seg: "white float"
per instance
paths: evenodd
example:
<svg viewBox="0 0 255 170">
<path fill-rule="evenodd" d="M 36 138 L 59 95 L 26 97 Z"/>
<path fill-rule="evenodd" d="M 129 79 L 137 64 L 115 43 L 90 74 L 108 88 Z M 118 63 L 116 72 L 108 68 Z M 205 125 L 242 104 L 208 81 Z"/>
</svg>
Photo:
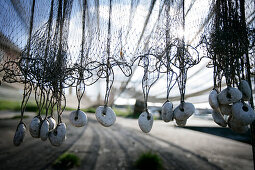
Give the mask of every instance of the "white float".
<svg viewBox="0 0 255 170">
<path fill-rule="evenodd" d="M 227 123 L 224 119 L 221 113 L 220 113 L 215 110 L 213 110 L 212 113 L 212 115 L 214 122 L 220 126 L 225 127 L 227 126 Z"/>
<path fill-rule="evenodd" d="M 42 120 L 40 116 L 35 116 L 31 121 L 29 127 L 29 131 L 30 133 L 33 138 L 39 138 L 40 136 L 40 132 L 41 120 Z"/>
<path fill-rule="evenodd" d="M 232 114 L 235 120 L 239 122 L 240 122 L 240 124 L 244 126 L 252 123 L 255 119 L 255 115 L 254 111 L 248 104 L 241 102 L 237 102 L 232 105 Z"/>
<path fill-rule="evenodd" d="M 138 119 L 138 123 L 141 130 L 145 133 L 149 133 L 152 128 L 153 124 L 153 115 L 150 113 L 145 111 L 141 113 Z"/>
<path fill-rule="evenodd" d="M 161 114 L 162 120 L 166 121 L 164 122 L 168 122 L 172 120 L 173 120 L 173 105 L 170 101 L 166 101 L 163 105 L 162 107 L 162 111 Z"/>
<path fill-rule="evenodd" d="M 55 129 L 57 124 L 55 120 L 52 116 L 50 116 L 48 117 L 49 125 L 49 130 L 51 130 Z"/>
<path fill-rule="evenodd" d="M 209 103 L 212 109 L 217 110 L 219 109 L 219 103 L 217 98 L 218 94 L 216 90 L 212 90 L 209 95 Z"/>
<path fill-rule="evenodd" d="M 42 141 L 43 141 L 47 140 L 49 132 L 49 127 L 50 125 L 47 119 L 44 119 L 40 128 L 40 137 Z"/>
<path fill-rule="evenodd" d="M 241 80 L 241 81 L 238 88 L 242 93 L 242 99 L 245 101 L 249 101 L 251 97 L 251 89 L 247 81 L 245 80 Z"/>
<path fill-rule="evenodd" d="M 54 130 L 49 133 L 49 137 L 50 143 L 54 146 L 60 146 L 64 141 L 66 137 L 66 127 L 65 123 L 60 123 Z"/>
<path fill-rule="evenodd" d="M 96 110 L 96 118 L 99 123 L 106 127 L 108 127 L 114 124 L 116 120 L 116 116 L 113 110 L 109 107 L 103 106 L 99 106 Z"/>
<path fill-rule="evenodd" d="M 13 142 L 15 146 L 19 146 L 23 141 L 25 136 L 26 131 L 26 127 L 24 123 L 22 121 L 17 127 L 13 140 Z"/>
<path fill-rule="evenodd" d="M 248 125 L 244 126 L 239 123 L 239 121 L 238 121 L 232 117 L 229 117 L 228 121 L 228 125 L 232 131 L 236 132 L 237 133 L 243 133 L 247 132 L 249 128 L 248 129 Z"/>
<path fill-rule="evenodd" d="M 185 126 L 187 122 L 187 119 L 183 120 L 177 120 L 176 118 L 176 124 L 179 126 Z"/>
<path fill-rule="evenodd" d="M 87 118 L 87 116 L 83 111 L 79 110 L 75 110 L 77 111 L 72 111 L 70 114 L 69 119 L 72 125 L 74 125 L 76 127 L 81 127 L 86 125 L 88 121 Z"/>
<path fill-rule="evenodd" d="M 236 88 L 231 87 L 227 87 L 218 94 L 218 102 L 221 104 L 229 104 L 239 101 L 241 98 L 242 100 L 242 92 Z"/>
<path fill-rule="evenodd" d="M 195 112 L 195 108 L 193 104 L 191 103 L 186 102 L 184 103 L 183 103 L 177 106 L 174 110 L 174 118 L 177 120 L 186 120 Z M 181 105 L 183 105 L 183 108 L 181 108 Z"/>
<path fill-rule="evenodd" d="M 219 106 L 221 114 L 226 115 L 232 115 L 232 105 L 221 105 Z"/>
</svg>

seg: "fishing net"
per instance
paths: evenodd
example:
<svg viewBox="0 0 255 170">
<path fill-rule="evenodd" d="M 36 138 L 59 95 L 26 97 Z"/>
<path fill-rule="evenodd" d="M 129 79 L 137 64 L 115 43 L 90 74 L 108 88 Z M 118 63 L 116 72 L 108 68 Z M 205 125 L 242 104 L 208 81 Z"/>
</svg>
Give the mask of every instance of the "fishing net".
<svg viewBox="0 0 255 170">
<path fill-rule="evenodd" d="M 212 26 L 207 48 L 208 48 L 209 56 L 212 60 L 212 65 L 214 69 L 214 87 L 215 89 L 219 88 L 220 89 L 222 85 L 223 78 L 225 78 L 227 86 L 231 86 L 236 87 L 242 79 L 248 79 L 247 76 L 251 74 L 246 72 L 250 72 L 251 64 L 249 60 L 254 57 L 249 57 L 249 52 L 252 47 L 252 36 L 248 34 L 247 30 L 251 31 L 247 26 L 245 20 L 245 3 L 242 1 L 217 1 L 215 4 L 215 8 L 216 12 L 213 18 Z M 249 41 L 248 35 L 251 39 Z"/>
<path fill-rule="evenodd" d="M 37 116 L 41 117 L 42 113 L 46 113 L 45 120 L 49 115 L 54 117 L 54 109 L 57 109 L 58 125 L 62 123 L 61 116 L 66 106 L 66 89 L 74 87 L 77 99 L 77 110 L 80 110 L 82 100 L 88 87 L 102 80 L 105 81 L 104 108 L 112 105 L 116 98 L 128 90 L 133 82 L 135 71 L 141 66 L 143 71 L 131 89 L 133 93 L 128 96 L 138 98 L 143 96 L 145 109 L 148 113 L 149 94 L 152 86 L 158 86 L 158 80 L 166 78 L 166 85 L 163 91 L 156 89 L 156 95 L 152 96 L 153 103 L 173 99 L 180 101 L 183 108 L 186 98 L 187 80 L 195 75 L 188 76 L 188 71 L 196 65 L 200 64 L 202 59 L 206 58 L 211 60 L 207 67 L 213 67 L 213 85 L 215 89 L 220 89 L 224 85 L 236 87 L 242 79 L 249 80 L 254 73 L 255 36 L 254 25 L 254 1 L 216 0 L 204 1 L 150 0 L 152 1 L 139 0 L 122 1 L 118 0 L 55 0 L 47 1 L 27 0 L 0 1 L 2 9 L 0 13 L 0 56 L 1 60 L 0 69 L 2 82 L 23 84 L 24 88 L 21 106 L 21 123 L 25 111 L 26 105 L 32 93 L 33 94 L 39 111 Z M 174 96 L 170 93 L 175 89 L 180 92 Z M 141 91 L 136 90 L 139 84 Z"/>
</svg>

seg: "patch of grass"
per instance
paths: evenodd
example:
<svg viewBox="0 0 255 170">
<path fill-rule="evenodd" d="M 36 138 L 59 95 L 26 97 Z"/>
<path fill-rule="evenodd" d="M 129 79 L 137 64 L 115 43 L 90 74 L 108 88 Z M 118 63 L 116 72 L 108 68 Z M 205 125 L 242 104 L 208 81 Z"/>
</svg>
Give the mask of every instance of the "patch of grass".
<svg viewBox="0 0 255 170">
<path fill-rule="evenodd" d="M 53 168 L 57 169 L 66 170 L 64 169 L 69 169 L 80 166 L 80 158 L 74 154 L 70 153 L 65 153 L 58 157 L 58 158 L 53 164 Z"/>
<path fill-rule="evenodd" d="M 41 115 L 45 115 L 46 113 L 46 109 L 44 107 L 41 111 Z M 38 111 L 37 109 L 36 114 L 39 114 L 39 110 Z M 49 112 L 49 111 L 48 110 L 48 112 Z"/>
<path fill-rule="evenodd" d="M 153 116 L 153 119 L 156 120 L 162 120 L 161 116 L 157 117 L 159 116 Z"/>
<path fill-rule="evenodd" d="M 15 111 L 20 108 L 20 102 L 13 101 L 1 100 L 0 101 L 0 110 L 14 110 Z"/>
<path fill-rule="evenodd" d="M 10 118 L 12 119 L 20 119 L 22 117 L 20 115 L 16 115 L 12 117 Z M 23 118 L 29 118 L 29 116 L 25 115 L 24 114 Z"/>
<path fill-rule="evenodd" d="M 96 108 L 95 107 L 91 107 L 86 109 L 80 109 L 83 111 L 87 113 L 95 113 L 96 112 Z"/>
<path fill-rule="evenodd" d="M 28 103 L 25 110 L 31 112 L 36 112 L 38 109 L 36 104 L 34 103 Z M 20 108 L 19 109 L 20 111 Z"/>
<path fill-rule="evenodd" d="M 115 112 L 116 116 L 127 117 L 132 117 L 133 113 L 127 109 L 121 109 L 113 108 L 114 112 Z"/>
<path fill-rule="evenodd" d="M 128 118 L 138 119 L 140 115 L 141 114 L 136 114 L 134 115 L 132 111 L 132 113 L 129 117 L 128 115 Z"/>
<path fill-rule="evenodd" d="M 113 108 L 114 111 L 117 116 L 129 118 L 135 118 L 135 119 L 139 117 L 139 114 L 134 115 L 132 110 L 130 109 L 121 109 Z"/>
<path fill-rule="evenodd" d="M 16 111 L 20 111 L 21 109 L 21 102 L 19 101 L 4 100 L 0 100 L 0 110 L 5 110 Z M 35 102 L 30 102 L 28 103 L 27 103 L 25 111 L 31 112 L 35 112 L 38 113 L 39 111 L 37 106 Z M 41 114 L 45 114 L 46 113 L 46 109 L 44 107 L 41 113 Z"/>
<path fill-rule="evenodd" d="M 66 107 L 65 106 L 65 111 L 71 111 L 78 110 L 76 108 Z"/>
<path fill-rule="evenodd" d="M 149 170 L 147 169 L 154 170 L 161 170 L 165 169 L 163 167 L 162 159 L 157 154 L 150 152 L 146 152 L 142 154 L 141 154 L 139 158 L 136 161 L 134 165 L 135 167 L 136 168 L 140 170 Z"/>
<path fill-rule="evenodd" d="M 16 111 L 20 111 L 21 104 L 22 103 L 18 101 L 4 100 L 0 100 L 0 110 L 5 110 Z M 39 109 L 37 109 L 37 105 L 35 103 L 29 102 L 31 103 L 27 103 L 26 110 L 27 111 L 35 112 Z"/>
<path fill-rule="evenodd" d="M 45 115 L 46 113 L 46 108 L 43 108 L 41 111 L 41 115 Z M 48 111 L 48 116 L 49 114 L 49 112 L 50 114 L 52 110 L 51 106 Z M 37 110 L 36 112 L 38 115 L 39 111 L 39 110 Z M 53 110 L 54 111 L 57 109 L 54 107 Z"/>
</svg>

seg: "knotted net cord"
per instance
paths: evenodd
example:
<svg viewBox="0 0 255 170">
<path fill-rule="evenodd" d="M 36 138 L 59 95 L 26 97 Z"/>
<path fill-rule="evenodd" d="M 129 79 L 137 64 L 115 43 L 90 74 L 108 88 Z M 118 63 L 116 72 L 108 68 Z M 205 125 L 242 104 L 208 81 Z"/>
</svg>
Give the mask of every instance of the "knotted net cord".
<svg viewBox="0 0 255 170">
<path fill-rule="evenodd" d="M 169 95 L 171 90 L 174 86 L 176 82 L 177 76 L 175 75 L 177 75 L 173 70 L 171 64 L 172 60 L 171 56 L 171 52 L 170 49 L 167 48 L 166 51 L 166 58 L 167 65 L 166 63 L 167 71 L 167 93 L 166 98 L 168 102 L 169 100 Z M 166 47 L 170 45 L 171 41 L 170 32 L 170 1 L 167 1 L 166 4 L 166 8 L 165 12 L 166 18 L 166 28 L 165 32 L 166 38 Z M 175 80 L 173 80 L 174 78 L 175 76 Z"/>
<path fill-rule="evenodd" d="M 156 68 L 156 63 L 158 59 L 157 59 L 155 55 L 151 54 L 147 54 L 143 56 L 140 56 L 139 61 L 139 66 L 143 67 L 144 71 L 143 77 L 142 80 L 142 85 L 144 100 L 144 111 L 148 112 L 147 113 L 147 118 L 150 119 L 150 114 L 149 116 L 147 101 L 148 101 L 148 97 L 150 89 L 153 85 L 157 81 L 159 77 L 159 73 Z"/>
<path fill-rule="evenodd" d="M 26 72 L 24 73 L 25 81 L 25 82 L 23 94 L 23 98 L 21 104 L 21 117 L 20 122 L 24 121 L 23 120 L 24 114 L 25 109 L 31 93 L 32 89 L 31 84 L 27 82 L 27 76 Z M 34 12 L 35 4 L 35 0 L 33 0 L 33 2 L 31 12 L 30 25 L 29 32 L 29 36 L 27 44 L 28 48 L 27 53 L 27 57 L 29 57 L 30 53 L 30 44 L 32 33 L 34 18 Z M 24 70 L 26 71 L 28 69 Z"/>
<path fill-rule="evenodd" d="M 39 108 L 39 114 L 46 108 L 46 113 L 52 115 L 54 106 L 57 105 L 59 115 L 61 115 L 65 104 L 65 98 L 64 89 L 71 87 L 75 87 L 78 101 L 78 110 L 80 107 L 81 99 L 85 90 L 85 86 L 93 84 L 101 78 L 106 78 L 106 93 L 104 99 L 104 104 L 109 106 L 109 96 L 114 93 L 116 89 L 112 88 L 114 76 L 118 75 L 113 68 L 117 65 L 125 76 L 130 76 L 126 84 L 124 79 L 119 91 L 124 91 L 130 81 L 134 68 L 134 62 L 137 58 L 142 59 L 140 63 L 144 68 L 144 78 L 141 82 L 143 88 L 144 98 L 147 104 L 149 90 L 154 83 L 152 80 L 157 79 L 158 72 L 163 73 L 167 73 L 167 84 L 166 97 L 168 100 L 171 89 L 175 86 L 176 78 L 178 76 L 178 83 L 181 96 L 181 102 L 184 102 L 185 91 L 186 87 L 188 69 L 198 63 L 200 59 L 196 48 L 186 44 L 184 37 L 176 36 L 175 29 L 180 30 L 182 24 L 185 29 L 185 19 L 190 12 L 195 3 L 194 1 L 186 12 L 184 9 L 184 1 L 158 1 L 152 0 L 146 4 L 142 1 L 136 0 L 122 2 L 117 0 L 112 0 L 107 3 L 103 3 L 98 0 L 94 1 L 84 0 L 81 6 L 82 16 L 80 19 L 83 24 L 77 25 L 78 32 L 81 26 L 81 42 L 75 48 L 79 49 L 79 54 L 78 59 L 70 50 L 71 43 L 67 42 L 69 30 L 69 24 L 73 18 L 70 15 L 72 9 L 74 13 L 78 10 L 72 7 L 73 2 L 80 3 L 77 1 L 73 0 L 51 0 L 53 1 L 42 3 L 47 7 L 47 12 L 38 15 L 38 13 L 45 10 L 36 8 L 36 4 L 40 4 L 38 0 L 34 6 L 35 16 L 42 15 L 41 18 L 35 18 L 35 22 L 30 33 L 29 47 L 25 46 L 20 62 L 5 62 L 4 69 L 5 74 L 3 80 L 7 82 L 27 82 L 24 89 L 28 94 L 35 89 L 37 103 Z M 214 78 L 214 87 L 220 87 L 222 78 L 226 74 L 228 84 L 232 86 L 236 86 L 240 79 L 246 79 L 248 63 L 250 59 L 247 54 L 239 59 L 227 60 L 223 57 L 213 60 L 215 77 Z M 243 6 L 241 1 L 237 4 L 233 1 L 232 6 L 230 3 L 224 6 L 223 10 L 232 8 L 233 13 L 226 13 L 230 16 L 237 19 L 232 23 L 228 20 L 219 20 L 219 23 L 228 27 L 236 27 L 236 32 L 245 31 L 244 27 L 239 25 L 243 25 L 240 18 L 244 17 Z M 135 27 L 138 14 L 141 6 L 146 6 L 147 12 L 143 18 L 144 23 L 141 24 L 141 28 Z M 125 18 L 120 15 L 116 15 L 116 11 L 124 9 L 123 4 L 128 6 L 129 16 Z M 238 68 L 235 72 L 238 76 L 230 74 L 233 69 L 228 66 L 225 72 L 219 63 L 226 63 L 226 66 L 234 62 L 234 67 Z M 231 46 L 246 45 L 237 39 Z M 40 25 L 36 21 L 42 18 L 47 20 L 46 24 Z M 231 53 L 239 53 L 238 49 L 232 49 Z M 29 17 L 31 18 L 34 12 L 30 12 Z M 23 99 L 25 104 L 29 97 Z M 235 11 L 233 7 L 241 7 Z M 155 64 L 156 69 L 151 67 Z M 250 46 L 255 43 L 251 41 Z M 190 27 L 187 22 L 186 27 Z M 26 56 L 28 50 L 30 54 Z"/>
<path fill-rule="evenodd" d="M 246 79 L 246 72 L 245 65 L 247 65 L 247 61 L 248 56 L 246 55 L 248 50 L 248 40 L 244 15 L 244 1 L 234 1 L 230 0 L 226 1 L 217 0 L 216 3 L 216 10 L 213 27 L 211 35 L 210 43 L 209 52 L 213 61 L 214 73 L 214 88 L 221 87 L 221 83 L 223 76 L 225 77 L 227 86 L 229 87 L 231 86 L 236 87 L 242 79 Z"/>
<path fill-rule="evenodd" d="M 177 81 L 181 97 L 180 101 L 181 103 L 181 109 L 182 109 L 185 98 L 185 94 L 187 77 L 187 73 L 188 69 L 199 63 L 201 59 L 199 56 L 199 54 L 195 47 L 188 45 L 185 44 L 185 0 L 182 0 L 182 4 L 181 6 L 182 14 L 181 12 L 182 18 L 182 28 L 183 32 L 182 37 L 181 39 L 176 39 L 173 43 L 173 47 L 176 48 L 175 58 L 174 61 L 173 65 L 179 69 L 179 73 Z"/>
<path fill-rule="evenodd" d="M 81 58 L 80 63 L 80 67 L 78 69 L 79 74 L 78 76 L 76 88 L 76 94 L 78 101 L 78 106 L 77 110 L 80 110 L 80 103 L 85 91 L 85 84 L 84 80 L 85 76 L 84 73 L 85 69 L 84 69 L 87 63 L 87 60 L 84 58 L 86 57 L 84 53 L 85 35 L 85 22 L 86 16 L 87 4 L 87 0 L 83 0 L 82 17 L 82 36 L 81 49 L 80 56 Z"/>
<path fill-rule="evenodd" d="M 247 30 L 249 30 L 246 24 L 245 17 L 245 1 L 241 0 L 217 0 L 215 5 L 216 7 L 215 14 L 210 35 L 208 43 L 208 50 L 210 57 L 213 61 L 214 73 L 214 87 L 220 87 L 225 84 L 222 83 L 222 78 L 225 77 L 227 87 L 238 87 L 241 80 L 247 80 L 252 90 L 251 77 L 251 71 L 250 58 L 248 52 L 250 47 L 249 45 L 252 41 L 248 40 L 251 35 L 249 35 Z M 254 158 L 255 150 L 255 140 L 254 135 L 252 135 L 252 139 L 253 159 L 255 162 L 255 156 Z M 251 125 L 251 134 L 255 134 L 254 133 L 255 125 L 254 122 Z M 249 102 L 252 108 L 254 107 L 253 102 L 253 97 L 251 97 Z M 241 98 L 241 102 L 245 103 L 244 102 Z"/>
<path fill-rule="evenodd" d="M 111 44 L 111 23 L 112 7 L 112 0 L 110 0 L 109 3 L 110 3 L 109 6 L 109 13 L 108 24 L 107 41 L 107 45 L 106 49 L 107 51 L 107 55 L 106 72 L 106 90 L 104 104 L 106 106 L 108 105 L 108 101 L 110 93 L 111 88 L 114 80 L 114 74 L 111 67 L 110 60 L 110 56 L 111 50 L 110 52 Z M 112 80 L 110 80 L 110 76 L 112 73 Z"/>
</svg>

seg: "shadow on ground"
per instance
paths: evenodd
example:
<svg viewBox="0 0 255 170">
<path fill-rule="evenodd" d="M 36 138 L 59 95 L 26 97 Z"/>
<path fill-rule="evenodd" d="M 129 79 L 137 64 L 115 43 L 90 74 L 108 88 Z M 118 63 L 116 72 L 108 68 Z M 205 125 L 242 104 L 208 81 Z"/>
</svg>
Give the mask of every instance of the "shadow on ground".
<svg viewBox="0 0 255 170">
<path fill-rule="evenodd" d="M 236 133 L 232 131 L 232 130 L 228 128 L 214 127 L 203 127 L 195 126 L 197 127 L 191 126 L 187 126 L 183 127 L 177 127 L 179 128 L 183 128 L 188 129 L 205 133 L 222 137 L 227 138 L 238 141 L 249 144 L 251 144 L 251 135 L 250 128 L 246 133 L 242 134 Z"/>
</svg>

